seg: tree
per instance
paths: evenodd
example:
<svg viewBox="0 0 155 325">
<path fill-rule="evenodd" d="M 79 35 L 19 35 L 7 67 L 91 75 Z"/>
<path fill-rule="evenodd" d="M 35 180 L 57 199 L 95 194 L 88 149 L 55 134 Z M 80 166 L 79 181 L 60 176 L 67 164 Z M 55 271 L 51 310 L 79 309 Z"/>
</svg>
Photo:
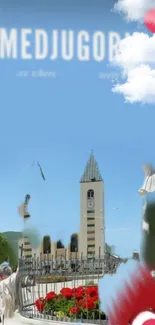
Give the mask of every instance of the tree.
<svg viewBox="0 0 155 325">
<path fill-rule="evenodd" d="M 43 253 L 46 254 L 51 254 L 51 241 L 50 236 L 44 236 L 43 241 Z"/>
<path fill-rule="evenodd" d="M 147 205 L 145 209 L 145 212 L 143 216 L 143 229 L 142 236 L 143 242 L 142 240 L 141 254 L 142 258 L 145 263 L 149 268 L 154 270 L 155 269 L 154 265 L 155 267 L 155 201 L 150 201 Z"/>
<path fill-rule="evenodd" d="M 57 249 L 64 249 L 64 246 L 61 240 L 58 240 L 56 244 L 57 245 Z"/>
<path fill-rule="evenodd" d="M 71 236 L 70 243 L 70 251 L 73 252 L 77 252 L 78 250 L 78 234 L 74 233 L 76 234 L 72 234 Z"/>
<path fill-rule="evenodd" d="M 9 262 L 11 266 L 11 267 L 15 267 L 17 263 L 17 259 L 14 252 L 13 251 L 6 237 L 4 237 L 0 232 L 0 263 L 4 262 L 8 257 Z"/>
</svg>

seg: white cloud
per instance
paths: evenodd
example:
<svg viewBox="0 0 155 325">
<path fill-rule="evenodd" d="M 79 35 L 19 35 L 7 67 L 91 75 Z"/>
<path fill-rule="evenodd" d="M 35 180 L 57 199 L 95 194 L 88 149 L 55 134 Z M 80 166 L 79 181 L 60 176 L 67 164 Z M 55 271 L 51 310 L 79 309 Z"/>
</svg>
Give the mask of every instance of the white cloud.
<svg viewBox="0 0 155 325">
<path fill-rule="evenodd" d="M 149 37 L 149 35 L 142 33 L 135 32 L 131 35 L 127 37 L 120 41 L 119 52 L 115 59 L 114 64 L 121 69 L 123 81 L 117 84 L 113 87 L 112 91 L 116 93 L 123 94 L 126 101 L 131 103 L 140 102 L 146 104 L 155 103 L 155 35 Z"/>
<path fill-rule="evenodd" d="M 154 35 L 150 37 L 146 34 L 136 32 L 131 35 L 127 36 L 127 37 L 120 41 L 119 47 L 119 51 L 115 59 L 115 64 L 119 66 L 123 69 L 123 72 L 126 72 L 126 70 L 131 70 L 131 69 L 139 66 L 139 64 L 148 64 L 148 63 L 152 65 L 155 64 L 155 35 Z"/>
<path fill-rule="evenodd" d="M 124 15 L 126 20 L 129 21 L 136 21 L 143 22 L 145 14 L 149 9 L 155 8 L 155 0 L 118 0 L 114 7 L 114 10 L 119 13 Z"/>
<path fill-rule="evenodd" d="M 150 66 L 144 65 L 139 65 L 141 66 L 132 69 L 128 71 L 127 81 L 123 84 L 118 84 L 111 90 L 116 93 L 123 94 L 125 98 L 126 101 L 131 103 L 140 102 L 144 104 L 154 104 L 155 102 L 155 68 L 154 70 L 149 67 Z"/>
<path fill-rule="evenodd" d="M 132 103 L 138 102 L 148 104 L 155 104 L 155 33 L 152 37 L 144 33 L 138 33 L 128 36 L 122 40 L 120 42 L 119 52 L 113 63 L 121 69 L 123 79 L 119 81 L 119 83 L 114 86 L 112 90 L 113 92 L 118 93 L 124 95 L 126 101 Z M 125 19 L 128 21 L 143 22 L 146 12 L 150 9 L 155 8 L 155 0 L 118 0 L 114 7 L 114 10 L 119 13 L 124 15 Z"/>
</svg>

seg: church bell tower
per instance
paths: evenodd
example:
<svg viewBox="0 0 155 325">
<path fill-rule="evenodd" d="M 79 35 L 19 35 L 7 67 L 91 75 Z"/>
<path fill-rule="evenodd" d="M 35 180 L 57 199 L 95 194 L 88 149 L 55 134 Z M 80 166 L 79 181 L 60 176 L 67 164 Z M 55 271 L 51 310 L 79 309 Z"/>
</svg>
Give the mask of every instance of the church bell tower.
<svg viewBox="0 0 155 325">
<path fill-rule="evenodd" d="M 81 254 L 85 257 L 91 258 L 92 257 L 104 257 L 105 245 L 105 240 L 104 217 L 104 185 L 102 177 L 100 173 L 98 165 L 92 152 L 88 161 L 83 174 L 80 181 L 80 222 L 79 245 L 79 257 Z"/>
</svg>

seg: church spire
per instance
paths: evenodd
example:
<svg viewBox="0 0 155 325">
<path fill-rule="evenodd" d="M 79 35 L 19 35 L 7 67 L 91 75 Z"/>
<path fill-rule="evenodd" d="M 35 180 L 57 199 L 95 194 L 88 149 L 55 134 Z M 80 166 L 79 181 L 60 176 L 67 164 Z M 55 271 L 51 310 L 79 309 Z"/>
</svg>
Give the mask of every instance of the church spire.
<svg viewBox="0 0 155 325">
<path fill-rule="evenodd" d="M 98 165 L 94 157 L 93 151 L 92 149 L 90 157 L 88 161 L 83 174 L 81 178 L 80 183 L 90 182 L 94 182 L 103 181 Z"/>
</svg>

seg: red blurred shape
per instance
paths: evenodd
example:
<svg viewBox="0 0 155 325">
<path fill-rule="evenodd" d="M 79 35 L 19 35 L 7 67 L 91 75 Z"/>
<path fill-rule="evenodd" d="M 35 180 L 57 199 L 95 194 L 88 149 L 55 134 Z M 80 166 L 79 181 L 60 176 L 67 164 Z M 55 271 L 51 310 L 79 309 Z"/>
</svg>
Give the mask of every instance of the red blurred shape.
<svg viewBox="0 0 155 325">
<path fill-rule="evenodd" d="M 155 9 L 153 9 L 149 10 L 146 14 L 144 19 L 144 23 L 147 28 L 150 32 L 155 33 Z"/>
<path fill-rule="evenodd" d="M 124 283 L 124 291 L 118 292 L 115 300 L 113 300 L 108 313 L 109 318 L 108 325 L 115 325 L 117 324 L 122 325 L 126 325 L 131 324 L 134 319 L 141 313 L 147 311 L 155 311 L 155 281 L 151 275 L 151 273 L 149 269 L 143 266 L 139 266 L 137 270 L 136 269 L 136 274 L 132 274 L 130 279 L 131 285 Z M 150 319 L 150 323 L 149 320 L 142 325 L 155 325 L 155 320 Z"/>
</svg>

